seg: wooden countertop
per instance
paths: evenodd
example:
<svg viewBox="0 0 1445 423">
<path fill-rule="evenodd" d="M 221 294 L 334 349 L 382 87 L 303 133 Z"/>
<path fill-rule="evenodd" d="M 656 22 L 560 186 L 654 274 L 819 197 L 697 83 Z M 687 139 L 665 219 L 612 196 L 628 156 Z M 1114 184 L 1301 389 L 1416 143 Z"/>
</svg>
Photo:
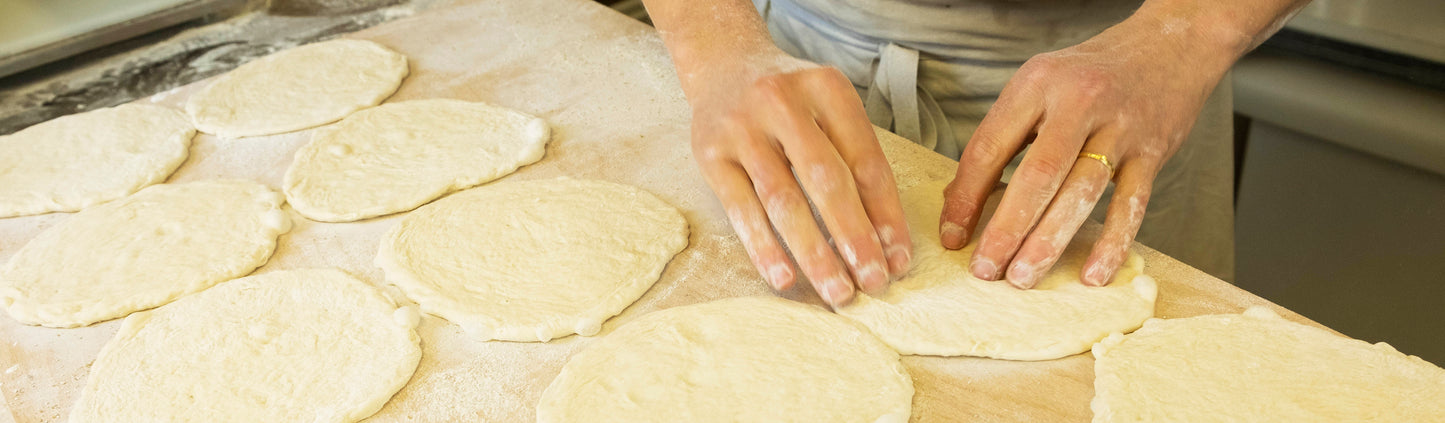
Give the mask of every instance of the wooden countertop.
<svg viewBox="0 0 1445 423">
<path fill-rule="evenodd" d="M 640 186 L 683 210 L 692 225 L 691 246 L 672 260 L 658 284 L 623 314 L 606 322 L 601 336 L 644 313 L 669 307 L 741 295 L 773 295 L 757 274 L 692 162 L 689 144 L 689 112 L 662 43 L 650 27 L 587 0 L 473 0 L 445 6 L 349 35 L 378 42 L 409 56 L 412 73 L 390 102 L 434 97 L 490 102 L 547 118 L 555 131 L 545 159 L 510 176 L 513 180 L 556 177 L 595 178 Z M 425 317 L 420 329 L 425 355 L 412 381 L 371 421 L 534 421 L 533 405 L 569 356 L 595 338 L 572 336 L 545 343 L 475 342 L 442 318 Z M 993 421 L 1089 421 L 1092 392 L 1092 358 L 1088 353 L 1045 362 L 1015 362 L 974 358 L 905 357 L 903 361 L 915 381 L 914 422 Z M 118 328 L 119 319 L 79 329 L 51 329 L 26 326 L 0 315 L 0 390 L 10 414 L 0 412 L 0 422 L 63 421 L 97 352 Z M 394 216 L 344 224 L 313 223 L 292 212 L 294 230 L 282 236 L 276 253 L 259 272 L 308 267 L 337 267 L 380 286 L 384 275 L 371 264 L 380 235 L 398 219 Z M 309 139 L 309 130 L 275 136 L 235 139 L 197 136 L 189 159 L 168 182 L 230 177 L 253 179 L 278 189 L 294 151 Z M 1156 316 L 1169 318 L 1240 311 L 1251 305 L 1267 305 L 1294 321 L 1309 321 L 1148 248 L 1137 246 L 1160 287 Z M 957 163 L 885 132 L 880 139 L 903 188 L 925 180 L 950 178 Z M 0 220 L 0 261 L 42 230 L 68 217 L 65 213 Z M 138 101 L 178 107 L 208 80 Z M 811 292 L 796 289 L 784 296 L 819 304 Z M 1083 231 L 1098 231 L 1098 225 L 1090 223 Z"/>
</svg>

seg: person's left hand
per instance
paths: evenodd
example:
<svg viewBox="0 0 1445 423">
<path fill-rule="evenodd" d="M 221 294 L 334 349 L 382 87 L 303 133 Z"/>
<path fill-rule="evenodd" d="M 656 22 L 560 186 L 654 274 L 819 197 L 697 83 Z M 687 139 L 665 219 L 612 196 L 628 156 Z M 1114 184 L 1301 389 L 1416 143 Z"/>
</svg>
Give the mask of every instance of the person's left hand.
<svg viewBox="0 0 1445 423">
<path fill-rule="evenodd" d="M 1155 175 L 1188 135 L 1203 104 L 1227 68 L 1229 60 L 1190 50 L 1189 45 L 1169 35 L 1168 26 L 1132 18 L 1077 46 L 1032 57 L 1013 76 L 964 149 L 954 181 L 947 187 L 940 225 L 942 244 L 951 250 L 963 247 L 971 237 L 985 202 L 1007 164 L 1028 142 L 1033 144 L 1015 172 L 996 212 L 983 231 L 969 269 L 977 277 L 988 281 L 1003 278 L 1018 288 L 1031 288 L 1051 268 L 1099 200 L 1110 180 L 1117 182 L 1101 235 L 1079 275 L 1084 283 L 1095 286 L 1106 285 L 1124 259 L 1142 220 Z M 1080 157 L 1081 152 L 1105 155 L 1113 168 L 1096 159 Z"/>
</svg>

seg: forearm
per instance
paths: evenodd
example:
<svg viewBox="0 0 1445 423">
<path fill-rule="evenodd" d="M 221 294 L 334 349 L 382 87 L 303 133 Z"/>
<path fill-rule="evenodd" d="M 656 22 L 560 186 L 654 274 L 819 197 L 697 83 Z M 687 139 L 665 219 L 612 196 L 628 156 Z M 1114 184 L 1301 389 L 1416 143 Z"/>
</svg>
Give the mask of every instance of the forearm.
<svg viewBox="0 0 1445 423">
<path fill-rule="evenodd" d="M 1241 57 L 1278 31 L 1291 16 L 1310 0 L 1147 0 L 1136 13 L 1122 24 L 1150 29 L 1162 39 L 1178 41 L 1193 57 L 1195 64 L 1222 73 Z"/>
<path fill-rule="evenodd" d="M 643 0 L 652 20 L 669 51 L 685 92 L 692 97 L 703 81 L 741 71 L 739 67 L 760 53 L 776 50 L 765 24 L 749 0 Z"/>
</svg>

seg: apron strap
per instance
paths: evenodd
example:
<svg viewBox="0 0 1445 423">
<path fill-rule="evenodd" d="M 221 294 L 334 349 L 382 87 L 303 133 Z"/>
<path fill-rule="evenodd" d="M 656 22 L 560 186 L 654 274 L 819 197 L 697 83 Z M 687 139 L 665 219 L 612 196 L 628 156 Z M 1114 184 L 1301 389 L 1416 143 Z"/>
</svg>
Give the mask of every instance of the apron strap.
<svg viewBox="0 0 1445 423">
<path fill-rule="evenodd" d="M 865 100 L 865 108 L 870 121 L 875 125 L 885 128 L 891 128 L 899 135 L 935 152 L 940 143 L 950 150 L 958 149 L 951 126 L 933 96 L 917 84 L 919 51 L 889 43 L 880 48 L 878 63 Z"/>
</svg>

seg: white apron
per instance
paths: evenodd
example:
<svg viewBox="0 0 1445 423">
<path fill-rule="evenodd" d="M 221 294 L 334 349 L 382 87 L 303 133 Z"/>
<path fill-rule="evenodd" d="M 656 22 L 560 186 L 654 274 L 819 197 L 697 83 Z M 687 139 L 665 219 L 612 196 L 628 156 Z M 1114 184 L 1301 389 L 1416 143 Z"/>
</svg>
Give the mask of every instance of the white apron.
<svg viewBox="0 0 1445 423">
<path fill-rule="evenodd" d="M 955 160 L 1009 78 L 1033 55 L 1076 45 L 1128 17 L 1143 0 L 754 0 L 776 43 L 789 54 L 842 69 L 859 91 L 871 122 Z M 1233 231 L 1233 134 L 1231 85 L 1227 76 L 1206 103 L 1187 141 L 1158 175 L 1138 241 L 1223 279 L 1232 281 L 1234 264 Z M 1112 188 L 1095 209 L 1093 219 L 1102 221 Z M 1006 181 L 1019 158 L 1004 172 Z"/>
</svg>

